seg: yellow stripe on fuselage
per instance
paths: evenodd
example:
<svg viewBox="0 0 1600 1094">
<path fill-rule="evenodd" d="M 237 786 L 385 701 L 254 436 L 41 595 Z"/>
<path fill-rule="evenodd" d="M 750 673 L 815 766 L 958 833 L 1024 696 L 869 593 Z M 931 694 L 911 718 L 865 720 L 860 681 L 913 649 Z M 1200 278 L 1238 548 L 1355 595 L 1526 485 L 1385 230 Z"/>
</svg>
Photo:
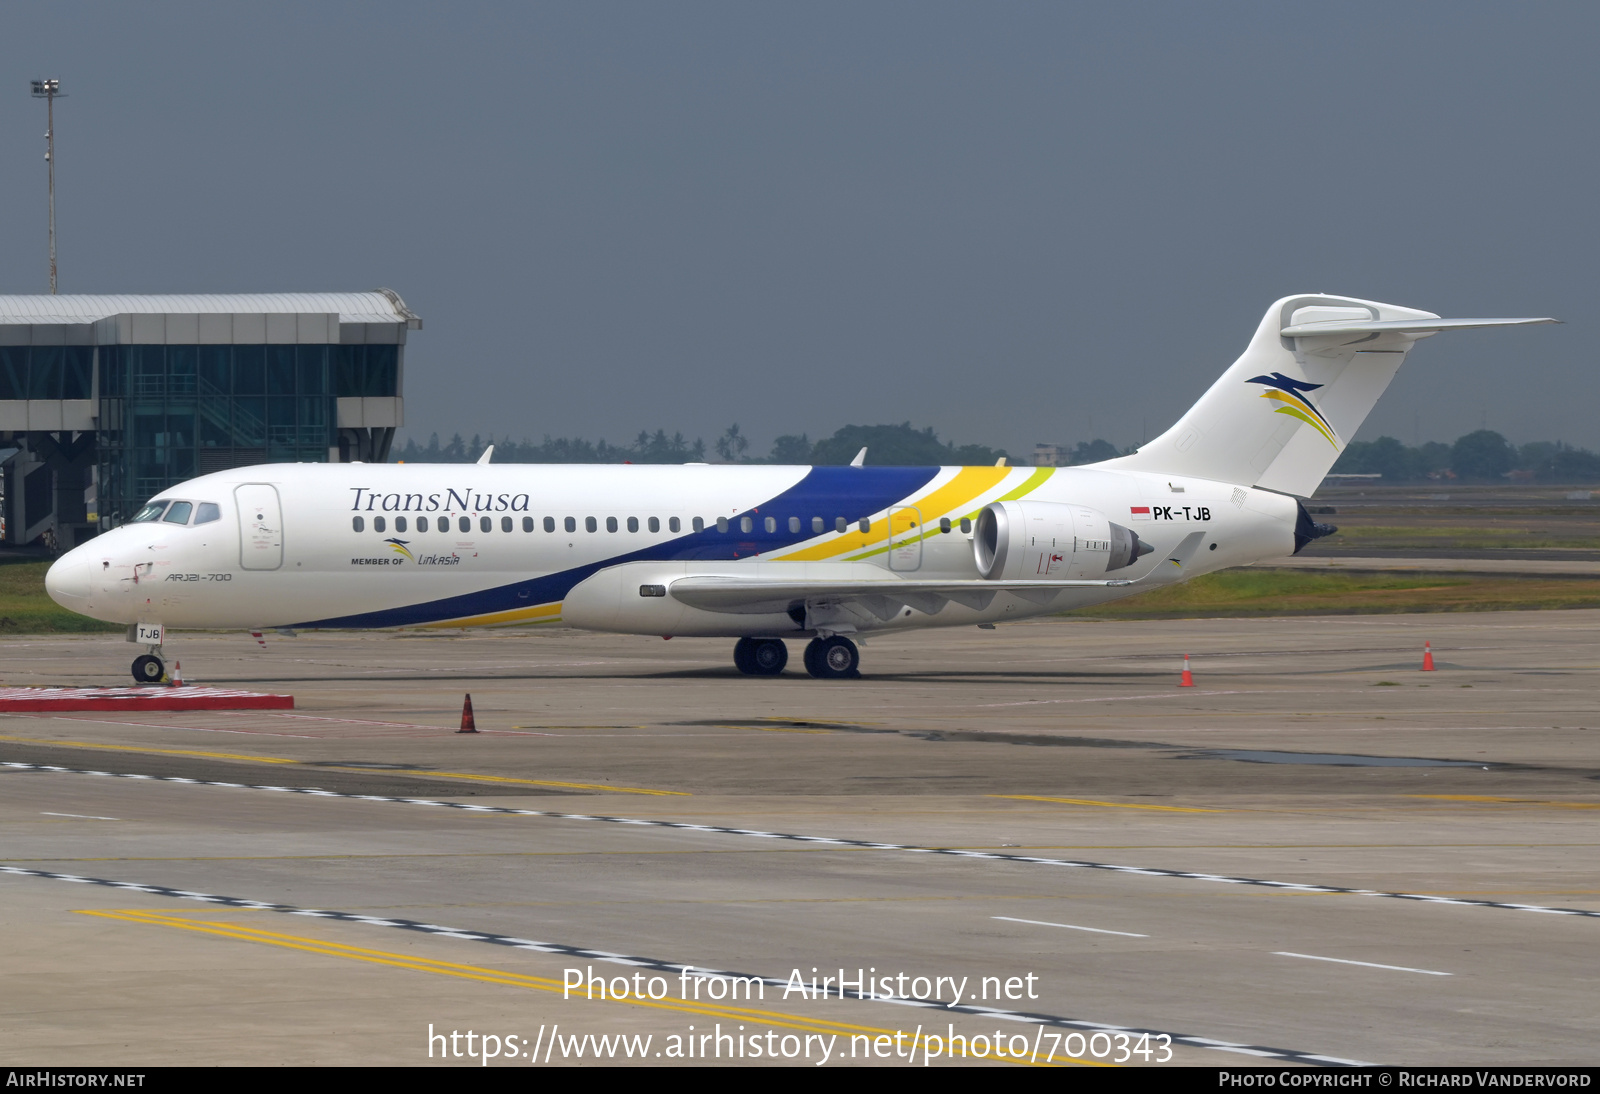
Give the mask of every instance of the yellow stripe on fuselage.
<svg viewBox="0 0 1600 1094">
<path fill-rule="evenodd" d="M 954 519 L 970 518 L 976 515 L 977 510 L 959 512 L 993 486 L 992 481 L 985 489 L 972 493 L 946 510 L 930 509 L 931 516 L 924 514 L 923 529 L 919 535 L 896 539 L 893 544 L 886 541 L 877 544 L 875 548 L 850 557 L 847 561 L 858 561 L 886 553 L 894 546 L 905 546 L 939 533 L 938 518 L 947 510 Z M 1020 486 L 995 500 L 1002 501 L 1016 500 L 1030 493 L 1045 481 L 1056 469 L 1049 467 L 1037 468 Z M 982 471 L 1009 471 L 1004 468 L 973 468 Z M 942 492 L 935 492 L 930 498 L 936 498 Z M 919 510 L 927 504 L 925 502 L 918 505 Z"/>
<path fill-rule="evenodd" d="M 419 627 L 428 628 L 486 626 L 503 624 L 558 621 L 562 603 L 555 602 L 537 606 L 418 624 Z"/>
<path fill-rule="evenodd" d="M 1033 491 L 1046 480 L 1053 475 L 1056 469 L 1052 467 L 1039 467 L 1018 487 L 995 501 L 1006 501 L 1017 500 Z"/>
<path fill-rule="evenodd" d="M 1016 469 L 1004 467 L 963 467 L 943 485 L 920 497 L 913 496 L 892 506 L 919 509 L 925 524 L 960 509 L 994 488 Z M 773 556 L 784 561 L 811 561 L 834 558 L 856 552 L 886 550 L 886 525 L 876 522 L 870 532 L 862 533 L 858 528 L 789 553 Z M 1012 494 L 1019 495 L 1029 491 L 1053 469 L 1040 468 Z"/>
</svg>

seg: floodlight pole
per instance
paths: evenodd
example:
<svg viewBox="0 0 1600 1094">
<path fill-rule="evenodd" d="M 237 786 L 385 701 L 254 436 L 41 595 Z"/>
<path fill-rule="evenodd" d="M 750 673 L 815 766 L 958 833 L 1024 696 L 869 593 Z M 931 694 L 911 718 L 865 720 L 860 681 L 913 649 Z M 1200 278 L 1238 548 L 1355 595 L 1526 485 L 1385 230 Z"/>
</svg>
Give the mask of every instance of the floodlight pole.
<svg viewBox="0 0 1600 1094">
<path fill-rule="evenodd" d="M 60 79 L 32 80 L 31 89 L 33 97 L 47 99 L 47 130 L 46 134 L 49 195 L 49 268 L 50 294 L 57 295 L 57 259 L 56 252 L 54 174 L 55 164 L 53 146 L 53 102 L 60 89 Z"/>
</svg>

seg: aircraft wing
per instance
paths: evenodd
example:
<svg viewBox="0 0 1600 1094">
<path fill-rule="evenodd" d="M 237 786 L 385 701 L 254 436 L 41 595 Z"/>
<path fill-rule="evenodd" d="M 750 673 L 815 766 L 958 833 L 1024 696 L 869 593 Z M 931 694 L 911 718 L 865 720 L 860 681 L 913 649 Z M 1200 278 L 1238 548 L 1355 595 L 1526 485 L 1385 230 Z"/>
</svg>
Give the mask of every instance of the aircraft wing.
<svg viewBox="0 0 1600 1094">
<path fill-rule="evenodd" d="M 1040 604 L 1048 604 L 1065 589 L 1122 587 L 1134 584 L 1134 579 L 1062 581 L 924 581 L 895 579 L 815 581 L 707 576 L 678 578 L 667 587 L 672 597 L 689 606 L 708 611 L 736 614 L 768 614 L 787 611 L 797 603 L 809 609 L 825 604 L 831 607 L 861 607 L 886 622 L 906 606 L 934 615 L 952 601 L 975 610 L 984 610 L 1000 592 L 1011 593 Z"/>
</svg>

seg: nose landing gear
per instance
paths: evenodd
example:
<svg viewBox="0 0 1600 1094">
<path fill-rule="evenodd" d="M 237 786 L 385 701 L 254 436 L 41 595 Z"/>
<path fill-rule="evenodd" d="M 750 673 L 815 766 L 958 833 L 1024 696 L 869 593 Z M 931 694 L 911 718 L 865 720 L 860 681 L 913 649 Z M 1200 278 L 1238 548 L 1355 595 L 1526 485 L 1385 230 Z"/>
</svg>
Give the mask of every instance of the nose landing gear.
<svg viewBox="0 0 1600 1094">
<path fill-rule="evenodd" d="M 835 679 L 854 678 L 859 676 L 859 653 L 855 644 L 841 634 L 826 638 L 817 638 L 808 643 L 804 656 L 806 669 L 812 677 L 820 679 Z"/>
<path fill-rule="evenodd" d="M 161 683 L 166 677 L 166 672 L 164 664 L 160 657 L 153 654 L 147 654 L 137 657 L 132 664 L 132 673 L 134 681 L 139 684 Z"/>
<path fill-rule="evenodd" d="M 786 645 L 779 639 L 764 639 L 742 638 L 735 646 L 734 661 L 737 668 L 743 673 L 751 675 L 779 675 L 784 670 L 788 657 Z"/>
</svg>

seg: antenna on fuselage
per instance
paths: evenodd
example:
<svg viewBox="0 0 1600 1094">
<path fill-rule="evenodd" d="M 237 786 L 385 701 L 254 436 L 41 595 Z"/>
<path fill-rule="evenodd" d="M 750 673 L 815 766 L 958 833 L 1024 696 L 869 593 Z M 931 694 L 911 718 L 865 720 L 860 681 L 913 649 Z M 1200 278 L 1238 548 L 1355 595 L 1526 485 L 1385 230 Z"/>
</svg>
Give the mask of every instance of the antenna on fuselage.
<svg viewBox="0 0 1600 1094">
<path fill-rule="evenodd" d="M 852 460 L 849 466 L 859 468 L 863 467 L 867 451 L 867 447 L 863 446 Z"/>
<path fill-rule="evenodd" d="M 476 462 L 478 465 L 486 465 L 490 464 L 492 455 L 494 451 L 494 445 L 490 443 Z"/>
</svg>

